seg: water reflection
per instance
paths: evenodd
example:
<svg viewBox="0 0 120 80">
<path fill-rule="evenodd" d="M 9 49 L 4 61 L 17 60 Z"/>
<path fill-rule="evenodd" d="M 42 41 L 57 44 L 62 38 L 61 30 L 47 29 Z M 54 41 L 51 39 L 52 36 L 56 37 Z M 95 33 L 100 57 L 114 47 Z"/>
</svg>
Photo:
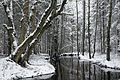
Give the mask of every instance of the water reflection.
<svg viewBox="0 0 120 80">
<path fill-rule="evenodd" d="M 88 62 L 80 60 L 76 59 L 78 58 L 72 57 L 62 57 L 59 62 L 56 63 L 56 74 L 49 79 L 47 79 L 48 80 L 120 80 L 120 71 L 118 70 L 114 71 L 116 70 L 114 70 L 103 68 L 100 67 L 95 64 L 91 63 L 93 62 Z M 24 80 L 46 80 L 46 79 L 41 79 L 37 77 L 38 78 L 26 79 Z"/>
<path fill-rule="evenodd" d="M 14 80 L 47 80 L 45 79 L 49 80 L 53 80 L 52 76 L 55 74 L 53 73 L 50 74 L 40 75 L 39 76 L 29 77 L 24 78 L 20 79 L 22 78 L 16 79 L 11 79 Z M 50 78 L 52 79 L 47 79 Z M 55 80 L 55 79 L 54 78 L 54 80 Z"/>
<path fill-rule="evenodd" d="M 62 58 L 60 61 L 60 68 L 59 66 L 60 70 L 59 71 L 61 72 L 58 72 L 62 75 L 59 79 L 58 77 L 58 80 L 119 80 L 120 78 L 120 71 L 104 71 L 106 70 L 96 65 L 91 63 L 91 62 L 80 61 L 80 59 L 78 62 L 78 59 L 72 57 L 70 58 Z"/>
</svg>

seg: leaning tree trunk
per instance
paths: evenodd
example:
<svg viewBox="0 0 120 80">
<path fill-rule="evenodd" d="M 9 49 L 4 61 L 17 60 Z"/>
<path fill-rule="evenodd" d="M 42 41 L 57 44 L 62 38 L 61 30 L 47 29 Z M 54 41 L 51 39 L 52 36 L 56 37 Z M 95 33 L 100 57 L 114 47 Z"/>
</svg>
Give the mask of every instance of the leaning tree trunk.
<svg viewBox="0 0 120 80">
<path fill-rule="evenodd" d="M 31 24 L 30 29 L 30 33 L 32 33 L 35 29 L 36 27 L 35 22 L 36 24 L 35 15 L 35 8 L 34 4 L 30 6 L 33 7 L 31 10 L 30 20 Z M 21 62 L 28 61 L 29 58 L 32 53 L 32 50 L 35 50 L 31 48 L 33 48 L 33 46 L 29 45 L 28 48 L 27 53 L 26 51 L 27 55 L 25 54 L 26 55 L 22 58 Z M 33 43 L 36 44 L 38 43 Z"/>
<path fill-rule="evenodd" d="M 24 64 L 27 59 L 28 61 L 29 56 L 31 55 L 31 51 L 34 46 L 36 45 L 39 40 L 40 36 L 41 37 L 45 30 L 47 30 L 50 26 L 51 21 L 56 17 L 59 15 L 60 15 L 63 10 L 64 5 L 65 5 L 67 0 L 64 0 L 61 7 L 58 11 L 59 12 L 57 12 L 53 14 L 53 12 L 51 15 L 51 13 L 54 9 L 54 7 L 55 1 L 53 0 L 51 5 L 47 11 L 44 13 L 46 13 L 43 17 L 39 25 L 39 27 L 37 27 L 37 28 L 32 34 L 34 35 L 30 35 L 25 41 L 25 42 L 22 43 L 18 49 L 16 49 L 17 51 L 15 55 L 14 54 L 12 58 L 15 62 L 19 63 L 19 57 L 21 54 L 22 53 L 18 51 L 22 51 L 23 53 L 22 49 L 26 50 L 23 48 L 28 46 L 26 45 L 30 43 L 30 46 L 27 52 L 29 53 L 27 53 L 22 57 L 20 59 L 20 63 L 23 64 Z M 45 20 L 46 20 L 48 16 L 50 16 L 49 18 L 49 22 L 48 20 L 46 24 L 45 25 Z"/>
<path fill-rule="evenodd" d="M 24 7 L 23 12 L 25 14 L 22 14 L 21 25 L 20 29 L 21 27 L 20 31 L 20 35 L 18 45 L 20 45 L 25 39 L 25 38 L 27 31 L 27 27 L 26 26 L 28 25 L 26 25 L 28 22 L 28 18 L 29 12 L 28 14 L 29 8 L 29 0 L 25 0 L 25 4 L 22 6 Z"/>
<path fill-rule="evenodd" d="M 64 5 L 65 5 L 67 0 L 63 0 L 63 2 L 59 9 L 56 11 L 57 12 L 53 14 L 54 8 L 54 7 L 56 0 L 51 0 L 51 4 L 47 10 L 46 10 L 44 15 L 42 17 L 40 21 L 39 20 L 35 30 L 25 39 L 25 35 L 26 33 L 23 29 L 24 28 L 25 30 L 26 25 L 23 23 L 26 21 L 28 12 L 27 7 L 22 10 L 24 14 L 27 14 L 25 15 L 24 15 L 22 19 L 24 19 L 21 21 L 23 21 L 21 25 L 22 28 L 21 32 L 22 30 L 24 31 L 21 35 L 20 37 L 23 37 L 18 40 L 16 39 L 15 32 L 14 24 L 13 19 L 13 15 L 12 10 L 13 12 L 12 3 L 13 0 L 10 0 L 10 6 L 8 5 L 9 1 L 8 0 L 4 0 L 3 3 L 4 8 L 9 22 L 9 23 L 7 26 L 6 24 L 4 25 L 8 32 L 8 37 L 9 35 L 10 39 L 11 46 L 15 47 L 13 48 L 13 52 L 10 56 L 11 59 L 15 62 L 21 65 L 28 59 L 31 54 L 31 51 L 28 50 L 32 50 L 32 49 L 37 43 L 39 39 L 45 30 L 49 28 L 51 26 L 49 26 L 51 21 L 56 17 L 61 14 L 61 13 L 63 10 Z M 25 5 L 29 5 L 29 0 L 25 0 L 27 1 Z M 16 44 L 18 44 L 17 41 L 19 41 L 19 46 Z M 29 47 L 28 49 L 28 45 L 30 45 Z"/>
<path fill-rule="evenodd" d="M 21 58 L 22 52 L 23 54 L 30 42 L 31 43 L 33 40 L 34 39 L 38 36 L 42 29 L 44 24 L 45 24 L 45 23 L 47 19 L 54 7 L 54 1 L 52 1 L 51 5 L 47 11 L 46 11 L 44 16 L 42 18 L 37 28 L 38 29 L 35 29 L 33 33 L 26 38 L 15 50 L 12 55 L 11 59 L 17 63 L 19 63 L 19 61 Z"/>
</svg>

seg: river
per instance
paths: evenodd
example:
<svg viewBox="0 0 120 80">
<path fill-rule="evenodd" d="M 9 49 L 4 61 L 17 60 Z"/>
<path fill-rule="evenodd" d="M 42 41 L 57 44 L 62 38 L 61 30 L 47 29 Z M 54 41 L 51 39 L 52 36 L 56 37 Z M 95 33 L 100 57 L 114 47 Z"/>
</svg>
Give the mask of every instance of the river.
<svg viewBox="0 0 120 80">
<path fill-rule="evenodd" d="M 73 57 L 63 57 L 59 60 L 61 61 L 57 64 L 58 71 L 57 69 L 56 73 L 57 71 L 56 75 L 55 75 L 50 79 L 48 80 L 120 80 L 120 70 L 116 70 L 107 68 L 101 68 L 101 67 L 97 65 L 92 63 L 93 62 L 88 61 L 78 60 L 77 58 Z"/>
<path fill-rule="evenodd" d="M 55 75 L 54 75 L 49 79 L 46 80 L 120 80 L 120 70 L 116 70 L 107 68 L 101 68 L 101 67 L 97 65 L 92 63 L 93 62 L 88 61 L 78 60 L 77 58 L 73 57 L 61 57 L 59 62 L 57 63 L 56 67 L 56 71 Z M 41 79 L 37 78 L 35 79 L 30 79 L 33 80 L 41 80 Z M 45 80 L 43 78 L 42 80 Z"/>
</svg>

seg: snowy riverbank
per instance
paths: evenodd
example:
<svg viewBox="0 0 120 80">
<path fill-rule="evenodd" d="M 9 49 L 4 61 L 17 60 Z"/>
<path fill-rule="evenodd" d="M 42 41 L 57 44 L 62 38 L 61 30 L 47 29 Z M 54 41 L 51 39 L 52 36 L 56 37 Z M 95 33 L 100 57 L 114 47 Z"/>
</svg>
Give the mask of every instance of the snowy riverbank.
<svg viewBox="0 0 120 80">
<path fill-rule="evenodd" d="M 10 80 L 14 78 L 14 79 L 19 78 L 23 78 L 30 77 L 39 76 L 40 79 L 43 79 L 51 77 L 53 75 L 50 73 L 54 73 L 55 72 L 55 68 L 48 62 L 50 61 L 45 60 L 45 56 L 43 55 L 32 55 L 29 62 L 31 63 L 31 65 L 27 64 L 27 68 L 24 68 L 20 66 L 12 61 L 7 57 L 8 58 L 1 58 L 0 61 L 0 80 Z M 44 75 L 46 74 L 51 74 L 51 75 L 43 77 L 40 75 Z"/>
<path fill-rule="evenodd" d="M 114 69 L 120 70 L 120 56 L 116 55 L 118 54 L 111 55 L 111 61 L 107 61 L 106 58 L 106 54 L 98 54 L 100 53 L 96 54 L 95 54 L 94 58 L 90 59 L 89 60 L 89 56 L 88 53 L 85 53 L 85 56 L 82 56 L 80 53 L 80 60 L 91 61 L 93 63 L 98 65 L 102 67 Z M 74 54 L 74 57 L 77 57 L 77 53 L 71 53 L 73 54 L 69 53 L 65 53 L 61 55 L 61 56 L 65 55 L 63 56 L 73 56 Z"/>
</svg>

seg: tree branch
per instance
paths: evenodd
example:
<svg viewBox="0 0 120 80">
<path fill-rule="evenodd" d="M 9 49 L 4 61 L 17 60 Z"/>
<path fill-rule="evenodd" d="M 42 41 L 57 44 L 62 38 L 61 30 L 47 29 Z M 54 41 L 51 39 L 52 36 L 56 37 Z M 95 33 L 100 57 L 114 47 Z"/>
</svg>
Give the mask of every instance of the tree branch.
<svg viewBox="0 0 120 80">
<path fill-rule="evenodd" d="M 43 27 L 40 31 L 39 35 L 37 37 L 29 47 L 28 52 L 27 50 L 27 54 L 24 55 L 22 59 L 22 61 L 27 60 L 28 60 L 28 58 L 31 54 L 32 53 L 32 49 L 38 42 L 40 37 L 41 37 L 45 30 L 47 30 L 51 25 L 50 26 L 51 21 L 61 13 L 66 2 L 67 0 L 62 1 L 65 3 L 61 5 L 63 6 L 61 7 L 62 9 L 60 9 L 57 13 L 53 14 L 51 12 L 51 14 L 48 21 Z"/>
<path fill-rule="evenodd" d="M 37 25 L 36 31 L 35 29 L 33 33 L 30 34 L 32 35 L 30 35 L 17 47 L 13 53 L 11 57 L 11 59 L 18 63 L 18 61 L 21 56 L 21 55 L 25 50 L 29 43 L 31 43 L 33 39 L 35 39 L 39 34 L 41 30 L 45 23 L 45 22 L 50 14 L 54 8 L 54 5 L 55 1 L 53 0 L 51 0 L 51 4 L 49 8 L 48 6 L 48 8 L 45 12 L 45 13 L 41 19 L 42 20 L 38 22 L 38 27 Z"/>
</svg>

